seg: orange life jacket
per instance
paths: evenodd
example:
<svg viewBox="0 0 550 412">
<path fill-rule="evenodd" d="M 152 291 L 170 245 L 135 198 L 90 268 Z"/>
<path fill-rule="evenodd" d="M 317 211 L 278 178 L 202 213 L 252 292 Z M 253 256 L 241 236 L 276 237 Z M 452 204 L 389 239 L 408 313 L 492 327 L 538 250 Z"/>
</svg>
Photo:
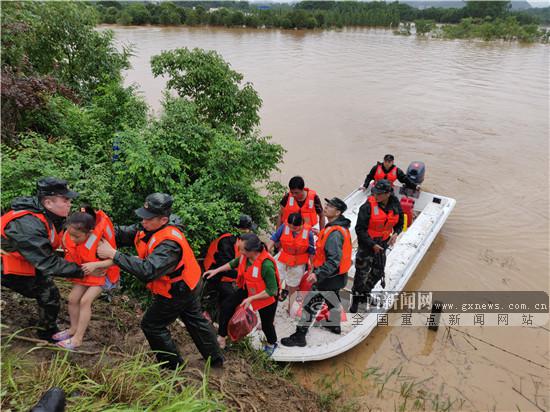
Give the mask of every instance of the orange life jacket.
<svg viewBox="0 0 550 412">
<path fill-rule="evenodd" d="M 394 165 L 391 170 L 387 173 L 385 173 L 381 164 L 379 164 L 375 173 L 374 178 L 375 182 L 384 179 L 388 180 L 392 186 L 397 178 L 397 167 Z"/>
<path fill-rule="evenodd" d="M 61 244 L 61 238 L 62 232 L 57 232 L 54 225 L 50 223 L 42 213 L 37 213 L 26 210 L 15 211 L 11 210 L 2 216 L 1 221 L 1 228 L 0 232 L 2 237 L 6 238 L 5 229 L 8 224 L 12 221 L 26 215 L 32 215 L 39 219 L 45 226 L 46 230 L 49 234 L 49 241 L 55 251 Z M 18 252 L 9 252 L 3 251 L 1 256 L 2 264 L 2 274 L 11 274 L 23 276 L 35 276 L 36 272 L 35 267 Z"/>
<path fill-rule="evenodd" d="M 344 238 L 342 254 L 339 267 L 339 274 L 342 275 L 347 273 L 351 267 L 352 261 L 352 245 L 351 236 L 349 229 L 337 225 L 331 226 L 322 230 L 319 234 L 316 246 L 316 251 L 313 262 L 314 267 L 320 267 L 326 262 L 325 245 L 331 233 L 336 230 L 342 234 Z"/>
<path fill-rule="evenodd" d="M 147 243 L 142 240 L 145 236 L 145 232 L 139 231 L 135 237 L 134 242 L 139 258 L 144 259 L 153 252 L 154 249 L 165 240 L 170 240 L 175 242 L 182 248 L 182 256 L 174 271 L 183 267 L 181 275 L 172 278 L 167 275 L 162 276 L 148 283 L 147 287 L 153 294 L 157 294 L 168 298 L 172 298 L 170 292 L 171 284 L 181 280 L 183 280 L 192 291 L 196 288 L 201 276 L 201 270 L 192 250 L 187 241 L 184 235 L 177 227 L 169 225 L 158 231 L 152 235 Z"/>
<path fill-rule="evenodd" d="M 262 264 L 265 259 L 269 259 L 273 263 L 275 270 L 278 289 L 280 286 L 280 281 L 278 269 L 274 258 L 265 250 L 263 250 L 253 263 L 246 268 L 247 258 L 241 255 L 238 268 L 238 284 L 246 286 L 248 292 L 248 296 L 253 296 L 265 290 L 266 286 L 261 274 Z M 275 296 L 270 296 L 266 298 L 254 300 L 252 303 L 252 307 L 254 310 L 258 310 L 268 306 L 275 302 Z"/>
<path fill-rule="evenodd" d="M 290 266 L 295 266 L 307 264 L 309 257 L 308 251 L 309 245 L 309 229 L 304 227 L 303 229 L 298 235 L 294 236 L 288 225 L 284 224 L 284 228 L 280 238 L 281 252 L 278 258 L 279 262 L 283 263 Z"/>
<path fill-rule="evenodd" d="M 76 263 L 80 265 L 90 262 L 96 262 L 102 260 L 97 257 L 97 248 L 102 238 L 107 240 L 112 247 L 116 248 L 116 244 L 113 225 L 111 220 L 102 210 L 96 211 L 96 224 L 92 232 L 84 244 L 76 245 L 67 231 L 63 236 L 63 244 L 65 252 L 65 260 Z M 87 286 L 103 286 L 105 283 L 105 278 L 108 277 L 110 282 L 114 284 L 119 281 L 120 273 L 120 268 L 116 266 L 111 266 L 107 271 L 106 276 L 94 276 L 88 275 L 81 278 L 77 278 L 71 279 L 71 282 Z"/>
<path fill-rule="evenodd" d="M 289 191 L 288 196 L 287 202 L 283 210 L 282 223 L 287 223 L 290 214 L 295 213 L 300 213 L 303 219 L 304 226 L 309 227 L 315 226 L 318 222 L 318 217 L 317 213 L 315 209 L 315 202 L 316 192 L 308 188 L 303 189 L 308 192 L 306 198 L 301 208 L 298 204 L 298 202 Z"/>
<path fill-rule="evenodd" d="M 394 214 L 393 210 L 387 213 L 379 207 L 377 202 L 373 195 L 368 198 L 371 207 L 371 211 L 368 229 L 368 233 L 371 238 L 380 238 L 384 240 L 388 239 L 391 235 L 394 227 L 399 221 L 399 215 Z"/>
<path fill-rule="evenodd" d="M 230 232 L 223 234 L 212 242 L 209 247 L 203 263 L 205 270 L 209 270 L 211 266 L 215 263 L 215 255 L 218 251 L 218 245 L 221 240 L 228 237 L 233 236 Z M 232 282 L 236 279 L 229 276 L 222 276 L 220 280 L 223 282 Z M 240 257 L 240 252 L 236 241 L 234 247 L 235 258 Z"/>
</svg>

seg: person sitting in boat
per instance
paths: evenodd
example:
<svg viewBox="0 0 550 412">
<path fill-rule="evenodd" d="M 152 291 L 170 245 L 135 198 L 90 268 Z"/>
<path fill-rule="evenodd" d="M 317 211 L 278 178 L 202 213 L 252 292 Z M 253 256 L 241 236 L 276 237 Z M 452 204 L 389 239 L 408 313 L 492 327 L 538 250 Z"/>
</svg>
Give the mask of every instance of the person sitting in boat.
<svg viewBox="0 0 550 412">
<path fill-rule="evenodd" d="M 320 232 L 316 246 L 316 251 L 313 263 L 314 269 L 308 280 L 314 282 L 312 289 L 305 298 L 301 318 L 294 334 L 280 340 L 282 345 L 289 346 L 306 346 L 306 335 L 310 327 L 324 303 L 328 306 L 329 314 L 328 321 L 321 326 L 336 334 L 341 334 L 340 320 L 341 316 L 341 308 L 339 292 L 347 283 L 347 275 L 352 263 L 352 243 L 349 229 L 351 221 L 343 216 L 347 208 L 346 202 L 335 197 L 326 201 L 324 212 L 328 222 L 325 228 Z"/>
<path fill-rule="evenodd" d="M 415 184 L 403 171 L 394 164 L 394 156 L 390 154 L 385 154 L 383 162 L 379 162 L 374 166 L 372 168 L 366 177 L 363 186 L 359 189 L 365 190 L 368 188 L 370 183 L 374 180 L 375 183 L 381 180 L 388 180 L 393 188 L 393 186 L 396 179 L 410 189 L 420 190 L 420 185 Z"/>
<path fill-rule="evenodd" d="M 318 223 L 321 230 L 325 227 L 325 219 L 323 213 L 323 208 L 320 199 L 315 191 L 305 187 L 305 183 L 303 178 L 299 176 L 295 176 L 290 179 L 289 184 L 289 192 L 285 194 L 280 203 L 280 210 L 277 222 L 277 227 L 280 227 L 283 223 L 287 222 L 289 216 L 293 213 L 301 213 L 305 226 L 313 227 Z"/>
<path fill-rule="evenodd" d="M 286 222 L 280 226 L 267 242 L 268 251 L 272 249 L 275 244 L 280 245 L 281 249 L 280 253 L 276 256 L 277 264 L 282 283 L 289 294 L 288 311 L 289 314 L 295 298 L 295 294 L 302 278 L 305 272 L 312 267 L 313 259 L 315 252 L 315 243 L 312 230 L 303 224 L 302 216 L 298 213 L 291 213 Z"/>
<path fill-rule="evenodd" d="M 225 233 L 220 236 L 211 243 L 208 249 L 204 262 L 204 268 L 206 271 L 220 267 L 234 259 L 240 257 L 240 253 L 237 242 L 241 235 L 252 232 L 255 226 L 251 217 L 243 214 L 240 218 L 236 228 L 240 235 Z M 235 292 L 235 283 L 237 276 L 237 272 L 234 268 L 228 271 L 217 273 L 219 274 L 209 279 L 206 284 L 206 291 L 207 297 L 213 296 L 216 301 L 217 306 L 216 311 L 218 311 L 221 303 Z"/>
<path fill-rule="evenodd" d="M 239 242 L 241 256 L 222 266 L 205 272 L 204 276 L 208 279 L 215 276 L 221 272 L 237 269 L 238 274 L 237 281 L 238 289 L 233 295 L 222 303 L 218 333 L 218 342 L 223 350 L 226 344 L 227 330 L 229 321 L 239 305 L 257 310 L 260 316 L 262 329 L 266 337 L 267 343 L 263 349 L 266 354 L 271 355 L 277 347 L 277 337 L 274 322 L 278 301 L 277 297 L 280 286 L 279 274 L 275 259 L 269 254 L 264 245 L 256 234 L 249 233 L 242 236 Z"/>
<path fill-rule="evenodd" d="M 372 289 L 380 279 L 384 281 L 384 271 L 386 260 L 386 249 L 394 245 L 402 230 L 404 221 L 402 208 L 398 199 L 393 193 L 391 183 L 387 180 L 383 179 L 376 182 L 372 190 L 373 195 L 360 207 L 355 229 L 357 234 L 358 246 L 355 261 L 355 273 L 352 291 L 352 303 L 349 312 L 356 313 L 361 302 L 367 302 Z"/>
</svg>

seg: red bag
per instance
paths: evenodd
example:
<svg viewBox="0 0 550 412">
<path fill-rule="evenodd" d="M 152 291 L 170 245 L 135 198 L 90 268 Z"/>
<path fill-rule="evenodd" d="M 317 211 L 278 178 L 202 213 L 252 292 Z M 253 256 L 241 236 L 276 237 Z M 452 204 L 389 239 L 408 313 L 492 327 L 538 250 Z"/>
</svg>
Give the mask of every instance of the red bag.
<svg viewBox="0 0 550 412">
<path fill-rule="evenodd" d="M 249 334 L 254 328 L 257 324 L 258 320 L 256 313 L 250 308 L 246 309 L 242 306 L 240 304 L 231 318 L 228 324 L 228 334 L 231 340 L 235 342 L 243 338 Z"/>
<path fill-rule="evenodd" d="M 298 289 L 299 291 L 303 292 L 310 291 L 314 283 L 307 280 L 308 276 L 310 275 L 310 271 L 306 271 L 303 276 L 299 284 Z"/>
</svg>

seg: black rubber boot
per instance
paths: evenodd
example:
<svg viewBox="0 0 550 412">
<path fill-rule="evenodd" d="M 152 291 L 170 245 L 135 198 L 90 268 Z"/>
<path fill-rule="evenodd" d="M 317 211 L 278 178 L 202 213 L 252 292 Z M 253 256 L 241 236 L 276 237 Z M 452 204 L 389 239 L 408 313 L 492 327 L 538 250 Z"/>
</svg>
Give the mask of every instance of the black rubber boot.
<svg viewBox="0 0 550 412">
<path fill-rule="evenodd" d="M 305 347 L 307 343 L 305 336 L 306 338 L 307 329 L 304 331 L 302 327 L 297 327 L 297 328 L 296 332 L 288 337 L 284 338 L 281 339 L 281 344 L 285 346 L 292 347 L 296 346 L 301 347 Z"/>
<path fill-rule="evenodd" d="M 183 359 L 180 355 L 177 347 L 172 339 L 169 331 L 167 328 L 159 329 L 149 329 L 149 325 L 142 320 L 142 329 L 151 348 L 155 353 L 158 362 L 162 363 L 161 367 L 174 370 L 180 365 L 184 363 Z"/>
<path fill-rule="evenodd" d="M 219 369 L 223 368 L 224 360 L 224 359 L 222 356 L 211 361 L 211 367 L 214 368 Z"/>
</svg>

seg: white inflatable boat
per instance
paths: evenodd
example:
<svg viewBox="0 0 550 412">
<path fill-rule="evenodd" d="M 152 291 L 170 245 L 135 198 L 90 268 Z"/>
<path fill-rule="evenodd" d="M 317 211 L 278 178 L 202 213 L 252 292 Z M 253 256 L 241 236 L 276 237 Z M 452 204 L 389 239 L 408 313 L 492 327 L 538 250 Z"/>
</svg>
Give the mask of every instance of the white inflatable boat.
<svg viewBox="0 0 550 412">
<path fill-rule="evenodd" d="M 442 227 L 455 205 L 455 199 L 422 191 L 411 191 L 396 185 L 393 193 L 400 198 L 404 195 L 416 199 L 413 210 L 414 220 L 406 231 L 401 234 L 393 248 L 388 252 L 385 270 L 386 285 L 385 290 L 402 291 L 431 244 Z M 352 313 L 347 313 L 346 320 L 341 323 L 342 332 L 339 336 L 315 325 L 310 327 L 307 337 L 307 347 L 286 347 L 280 344 L 271 357 L 277 361 L 302 362 L 326 359 L 336 356 L 352 348 L 364 340 L 371 332 L 377 324 L 377 313 L 362 313 L 363 319 L 359 325 Z M 344 199 L 348 207 L 345 216 L 351 220 L 351 232 L 354 243 L 354 257 L 356 246 L 355 226 L 360 206 L 364 204 L 371 191 L 356 190 Z M 275 326 L 279 339 L 291 335 L 295 331 L 297 320 L 289 317 L 286 310 L 287 302 L 278 305 Z M 346 312 L 349 306 L 349 292 L 353 283 L 354 265 L 349 272 L 348 286 L 342 294 L 343 306 Z M 251 335 L 253 346 L 259 349 L 263 346 L 262 342 L 263 334 L 260 330 L 254 330 Z M 381 291 L 380 281 L 372 291 Z"/>
</svg>

